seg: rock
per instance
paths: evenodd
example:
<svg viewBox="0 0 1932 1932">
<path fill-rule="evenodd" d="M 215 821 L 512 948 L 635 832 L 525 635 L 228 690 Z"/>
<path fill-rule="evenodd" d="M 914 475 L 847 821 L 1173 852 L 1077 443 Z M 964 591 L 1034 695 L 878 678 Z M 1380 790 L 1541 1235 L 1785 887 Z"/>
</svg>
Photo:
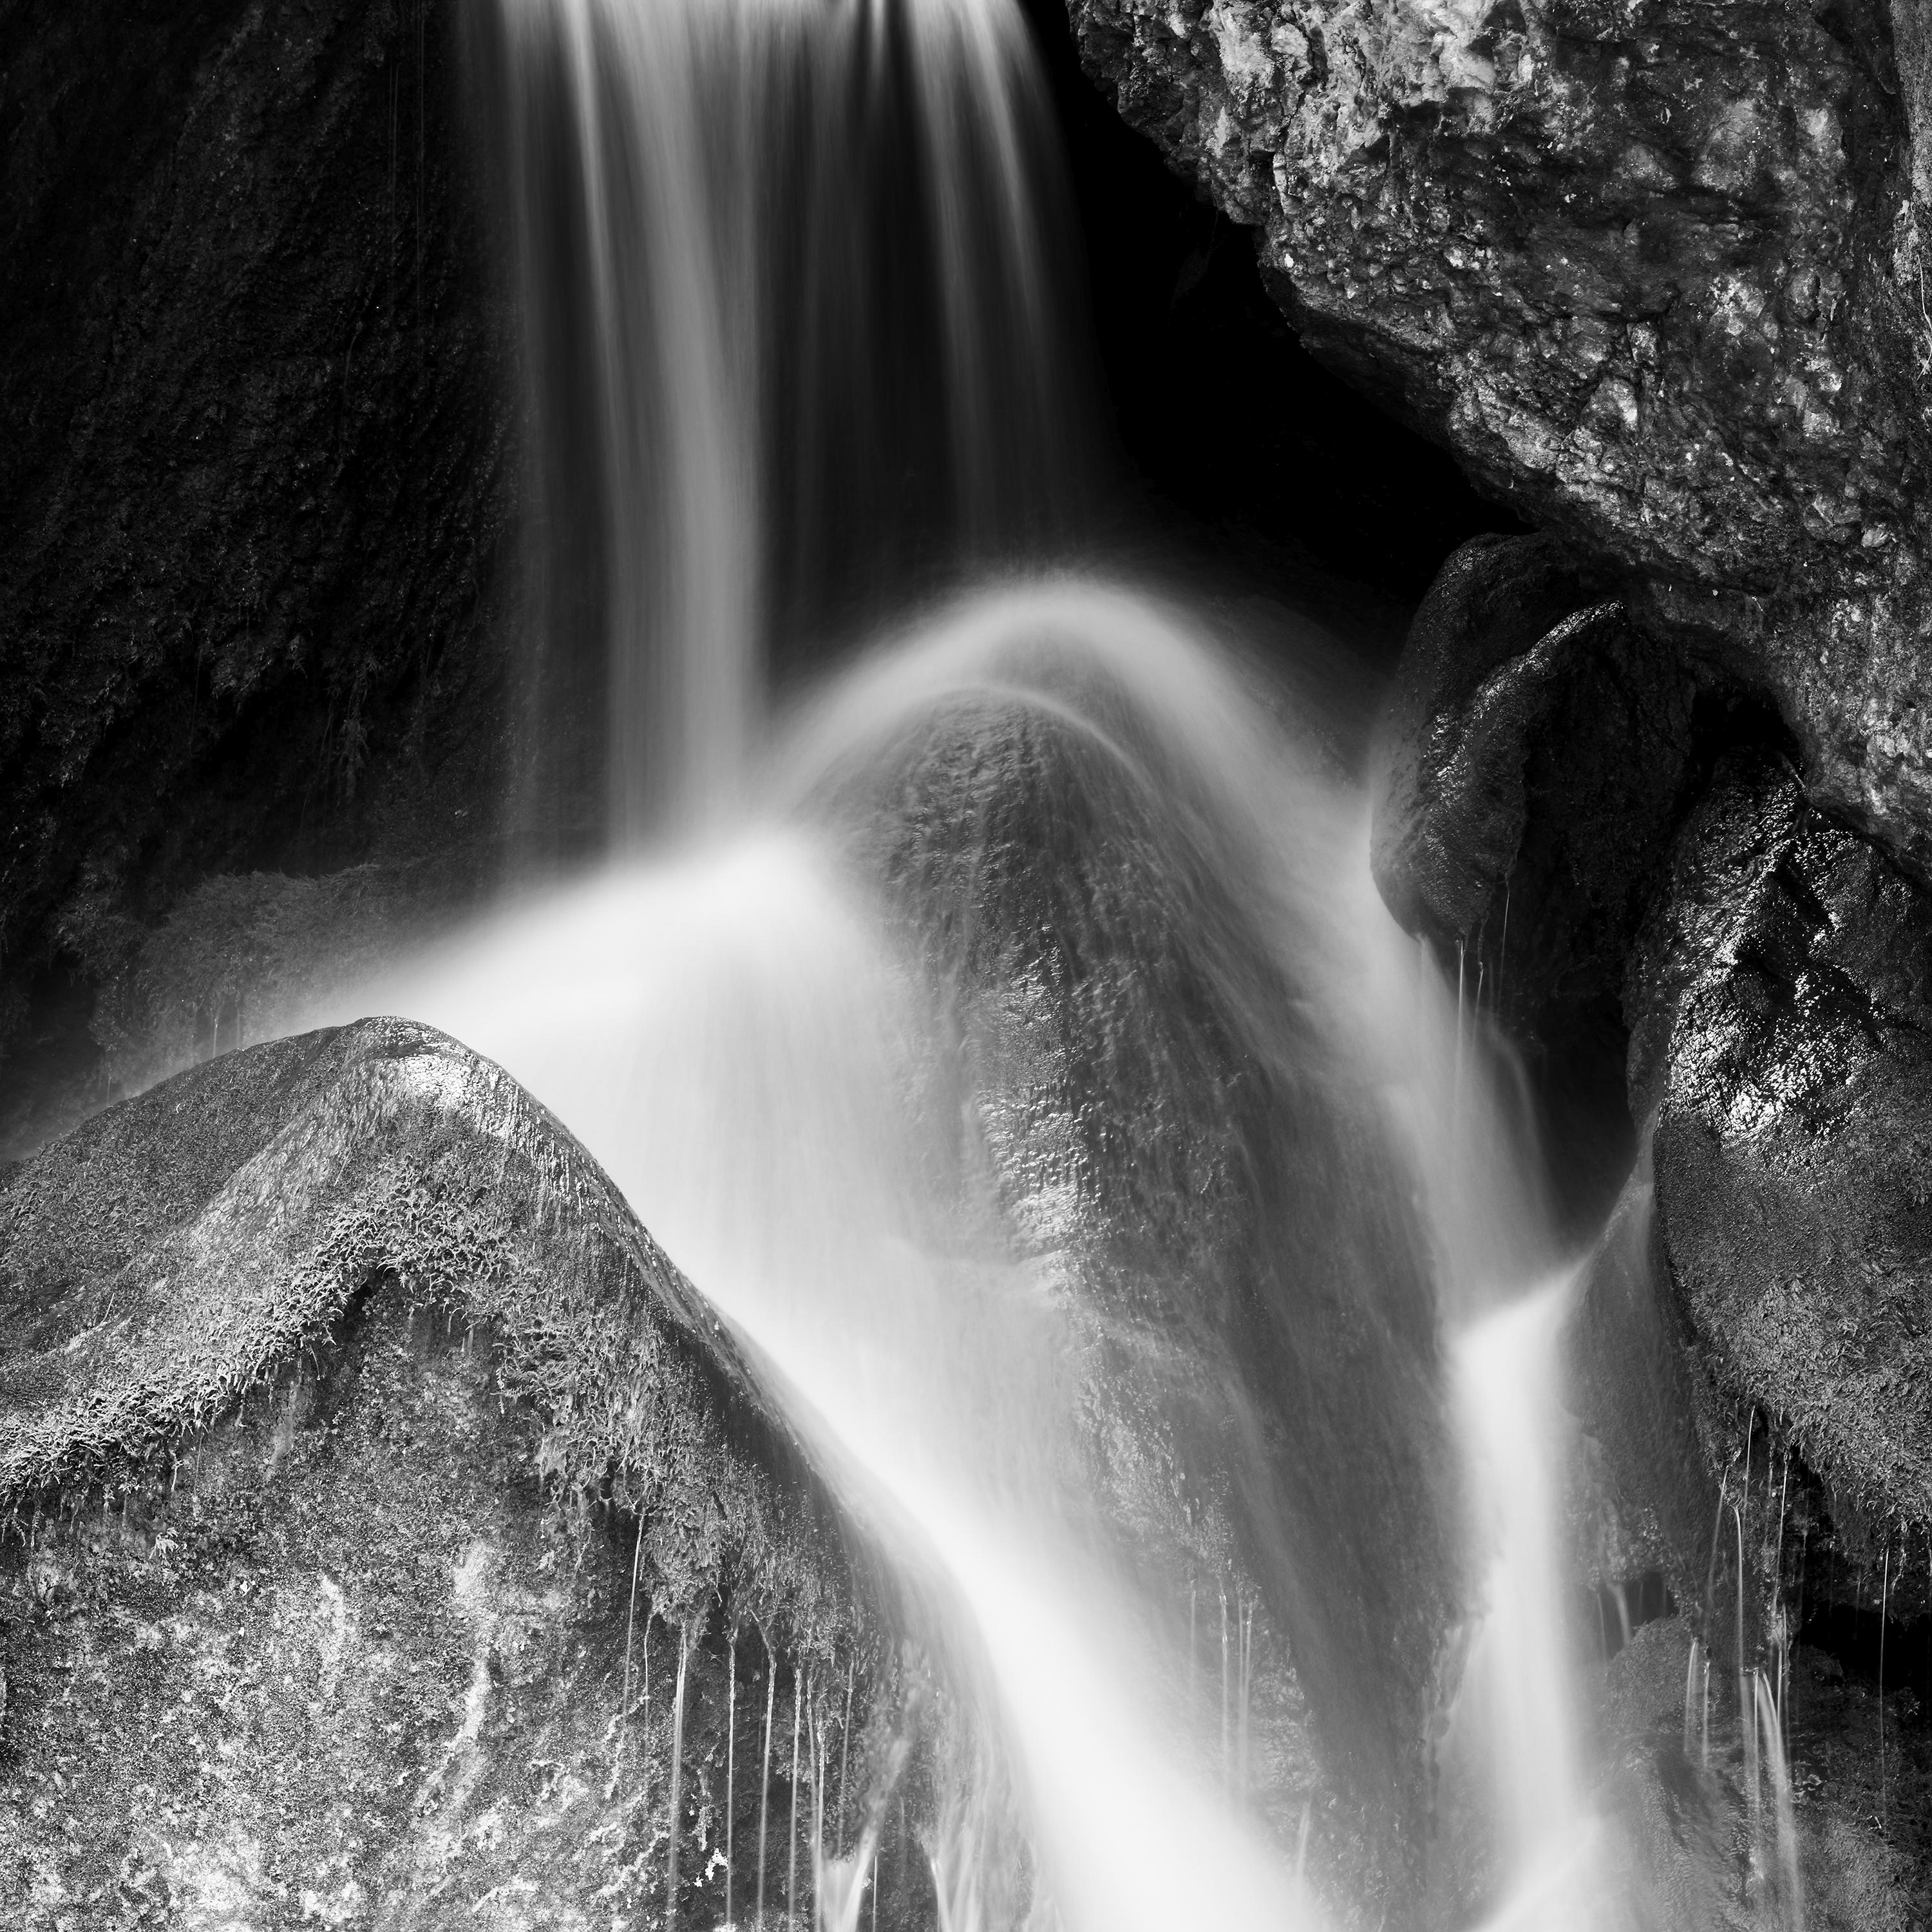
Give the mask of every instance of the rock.
<svg viewBox="0 0 1932 1932">
<path fill-rule="evenodd" d="M 1630 1087 L 1636 1105 L 1654 1111 L 1657 1216 L 1675 1290 L 1707 1372 L 1741 1408 L 1734 1457 L 1758 1408 L 1825 1486 L 1838 1588 L 1878 1607 L 1882 1576 L 1893 1612 L 1909 1616 L 1925 1604 L 1924 1563 L 1904 1556 L 1932 1520 L 1932 897 L 1871 843 L 1809 805 L 1790 766 L 1763 753 L 1729 756 L 1676 848 L 1664 887 L 1633 956 Z"/>
<path fill-rule="evenodd" d="M 1646 1625 L 1604 1669 L 1597 1715 L 1605 1741 L 1600 1778 L 1601 1803 L 1621 1838 L 1624 1866 L 1641 1887 L 1641 1923 L 1669 1932 L 1797 1922 L 1785 1899 L 1777 1836 L 1774 1773 L 1763 1757 L 1745 1754 L 1723 1668 L 1712 1671 L 1707 1757 L 1702 1696 L 1692 1699 L 1687 1749 L 1685 1688 L 1692 1660 L 1692 1630 L 1673 1617 Z M 1929 1742 L 1924 1726 L 1912 1724 L 1909 1693 L 1889 1696 L 1890 1784 L 1879 1789 L 1876 1698 L 1868 1687 L 1852 1683 L 1828 1656 L 1800 1645 L 1790 1660 L 1789 1768 L 1804 1924 L 1833 1932 L 1897 1932 L 1922 1922 L 1932 1901 L 1923 1808 Z M 1753 1763 L 1761 1780 L 1755 1804 L 1749 1790 Z"/>
<path fill-rule="evenodd" d="M 1547 1126 L 1563 1210 L 1580 1235 L 1594 1233 L 1629 1164 L 1632 1145 L 1622 1099 L 1624 1039 L 1620 1000 L 1626 956 L 1672 830 L 1695 796 L 1708 757 L 1703 740 L 1726 727 L 1732 706 L 1669 648 L 1654 643 L 1549 537 L 1478 538 L 1448 562 L 1413 620 L 1380 724 L 1370 862 L 1383 900 L 1406 928 L 1426 938 L 1454 973 L 1470 1011 L 1498 1021 L 1521 1049 Z"/>
<path fill-rule="evenodd" d="M 1035 703 L 996 674 L 896 724 L 861 787 L 835 801 L 950 1010 L 1002 1206 L 1085 1342 L 1078 1364 L 1095 1488 L 1156 1592 L 1167 1595 L 1208 1684 L 1245 1641 L 1253 1682 L 1250 1804 L 1291 1849 L 1312 1816 L 1309 1868 L 1370 1924 L 1379 1898 L 1400 1918 L 1424 1858 L 1423 1721 L 1454 1592 L 1440 1366 L 1422 1234 L 1364 1069 L 1322 1033 L 1323 910 L 1316 900 L 1274 902 L 1270 858 L 1224 851 L 1204 862 L 1186 842 L 1228 837 L 1230 824 L 1177 778 L 1178 808 L 1148 787 L 1172 753 L 1163 718 L 1093 695 L 1066 670 Z M 1340 877 L 1312 796 L 1282 802 L 1312 875 Z M 1284 959 L 1281 927 L 1305 957 Z"/>
<path fill-rule="evenodd" d="M 1744 1922 L 1730 1910 L 1746 1890 L 1748 1834 L 1738 1832 L 1742 1808 L 1722 1769 L 1714 1776 L 1704 1770 L 1698 1738 L 1687 1751 L 1684 1733 L 1684 1691 L 1692 1639 L 1688 1624 L 1675 1617 L 1647 1624 L 1604 1667 L 1596 1716 L 1602 1744 L 1602 1798 L 1621 1839 L 1619 1868 L 1641 1888 L 1640 1922 L 1670 1932 L 1700 1932 Z M 1720 1730 L 1719 1765 L 1726 1766 Z"/>
<path fill-rule="evenodd" d="M 1921 296 L 1932 213 L 1932 38 L 1915 5 L 1603 4 L 1342 7 L 1319 0 L 1067 0 L 1084 65 L 1126 117 L 1233 219 L 1254 227 L 1264 275 L 1310 350 L 1457 455 L 1476 479 L 1587 556 L 1630 573 L 1632 614 L 1652 636 L 1725 656 L 1738 676 L 1775 697 L 1819 799 L 1882 836 L 1922 871 L 1932 862 L 1932 662 L 1925 650 L 1932 517 L 1924 486 L 1932 395 L 1932 332 Z"/>
<path fill-rule="evenodd" d="M 1370 862 L 1382 897 L 1402 926 L 1451 950 L 1480 933 L 1515 865 L 1526 816 L 1522 766 L 1529 753 L 1528 733 L 1552 678 L 1550 668 L 1526 672 L 1522 662 L 1550 632 L 1593 602 L 1580 573 L 1549 538 L 1480 537 L 1463 544 L 1444 562 L 1412 621 L 1382 716 Z M 1500 698 L 1490 688 L 1498 672 L 1505 674 Z"/>
<path fill-rule="evenodd" d="M 438 939 L 472 905 L 477 878 L 446 860 L 423 860 L 388 864 L 368 863 L 312 878 L 273 873 L 212 875 L 183 896 L 160 922 L 130 938 L 119 960 L 98 987 L 89 1030 L 101 1054 L 97 1073 L 114 1094 L 140 1091 L 220 1050 L 272 1039 L 302 1028 L 305 1017 L 333 989 L 364 980 L 383 963 Z M 84 1105 L 89 1091 L 85 1086 L 69 1102 Z"/>
<path fill-rule="evenodd" d="M 1371 864 L 1383 898 L 1403 926 L 1485 969 L 1490 994 L 1517 1031 L 1532 1039 L 1574 1024 L 1574 1012 L 1621 994 L 1622 963 L 1642 908 L 1648 878 L 1688 801 L 1694 685 L 1678 666 L 1632 627 L 1618 602 L 1590 600 L 1580 575 L 1547 538 L 1486 538 L 1466 544 L 1444 566 L 1412 622 L 1383 721 L 1384 748 L 1376 802 Z"/>
<path fill-rule="evenodd" d="M 1708 1616 L 1709 1541 L 1719 1488 L 1706 1448 L 1706 1406 L 1692 1338 L 1661 1267 L 1649 1166 L 1644 1160 L 1624 1190 L 1606 1232 L 1587 1263 L 1562 1341 L 1569 1402 L 1581 1430 L 1581 1457 L 1570 1483 L 1573 1572 L 1592 1588 L 1628 1592 L 1648 1572 L 1660 1574 L 1677 1604 Z"/>
<path fill-rule="evenodd" d="M 500 1071 L 426 1028 L 377 1020 L 226 1055 L 101 1115 L 1 1180 L 0 1634 L 9 1691 L 0 1736 L 0 1916 L 21 1926 L 128 1924 L 170 1913 L 340 1924 L 516 1924 L 662 1909 L 674 1876 L 681 1913 L 724 1917 L 728 1845 L 740 1916 L 762 1886 L 770 1906 L 813 1885 L 810 1820 L 824 1802 L 827 1850 L 850 1848 L 892 1790 L 920 1823 L 932 1810 L 906 1726 L 917 1687 L 897 1658 L 870 1569 L 740 1352 L 566 1133 Z"/>
<path fill-rule="evenodd" d="M 23 1085 L 40 1077 L 35 1055 L 84 1048 L 88 992 L 119 967 L 124 943 L 209 874 L 274 866 L 304 872 L 432 854 L 467 865 L 490 836 L 504 728 L 501 554 L 514 509 L 507 373 L 480 210 L 482 173 L 464 124 L 457 8 L 328 0 L 286 18 L 231 0 L 182 12 L 29 0 L 0 26 L 0 65 L 8 74 L 0 202 L 10 270 L 0 285 L 0 355 L 10 397 L 0 471 L 0 1046 Z"/>
</svg>

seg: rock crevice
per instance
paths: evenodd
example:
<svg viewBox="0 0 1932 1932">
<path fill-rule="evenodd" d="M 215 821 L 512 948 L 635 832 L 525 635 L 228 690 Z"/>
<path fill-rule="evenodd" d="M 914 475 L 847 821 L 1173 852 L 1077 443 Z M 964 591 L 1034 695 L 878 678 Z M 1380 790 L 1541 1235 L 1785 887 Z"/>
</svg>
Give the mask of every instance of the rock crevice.
<svg viewBox="0 0 1932 1932">
<path fill-rule="evenodd" d="M 1338 4 L 1069 0 L 1084 64 L 1124 113 L 1232 217 L 1253 227 L 1268 283 L 1310 350 L 1456 454 L 1473 476 L 1538 524 L 1645 587 L 1644 622 L 1662 638 L 1703 638 L 1778 704 L 1802 748 L 1813 790 L 1923 867 L 1932 859 L 1932 695 L 1925 668 L 1928 416 L 1932 342 L 1924 296 L 1926 38 L 1911 7 L 1660 4 Z"/>
</svg>

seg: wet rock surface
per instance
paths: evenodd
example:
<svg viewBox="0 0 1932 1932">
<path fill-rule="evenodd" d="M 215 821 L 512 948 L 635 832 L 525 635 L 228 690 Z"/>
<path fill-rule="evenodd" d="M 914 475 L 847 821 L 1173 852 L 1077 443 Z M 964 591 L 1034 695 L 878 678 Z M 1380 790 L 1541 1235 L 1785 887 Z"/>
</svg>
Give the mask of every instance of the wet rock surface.
<svg viewBox="0 0 1932 1932">
<path fill-rule="evenodd" d="M 1626 1040 L 1621 999 L 1626 959 L 1675 832 L 1707 777 L 1714 742 L 1734 734 L 1750 708 L 1714 664 L 1690 662 L 1636 626 L 1625 604 L 1552 538 L 1483 537 L 1466 544 L 1447 562 L 1412 620 L 1378 727 L 1370 866 L 1384 904 L 1454 976 L 1465 1011 L 1502 1027 L 1516 1046 L 1549 1138 L 1562 1216 L 1578 1239 L 1594 1234 L 1628 1167 L 1634 1148 L 1622 1101 Z"/>
<path fill-rule="evenodd" d="M 1579 1284 L 1562 1343 L 1569 1402 L 1578 1425 L 1577 1452 L 1568 1497 L 1571 1568 L 1578 1581 L 1596 1592 L 1628 1593 L 1654 1571 L 1679 1604 L 1703 1606 L 1710 1586 L 1709 1537 L 1720 1488 L 1707 1451 L 1701 1371 L 1692 1334 L 1668 1282 L 1654 1212 L 1654 1184 L 1642 1168 L 1628 1186 Z"/>
<path fill-rule="evenodd" d="M 1794 1892 L 1808 1924 L 1836 1932 L 1904 1932 L 1932 1909 L 1926 1852 L 1932 1843 L 1932 1809 L 1928 1802 L 1928 1738 L 1907 1693 L 1881 1696 L 1874 1685 L 1852 1678 L 1830 1654 L 1801 1643 L 1793 1649 L 1786 1688 L 1790 1774 L 1799 1876 L 1793 1887 L 1772 1848 L 1753 1830 L 1752 1761 L 1736 1721 L 1736 1701 L 1720 1662 L 1707 1700 L 1688 1623 L 1674 1616 L 1644 1625 L 1602 1670 L 1597 1712 L 1606 1748 L 1597 1774 L 1604 1807 L 1628 1846 L 1643 1892 L 1644 1922 L 1676 1932 L 1790 1923 Z M 1771 1809 L 1772 1774 L 1765 1767 L 1760 1807 Z M 1881 1706 L 1890 1718 L 1882 1744 Z"/>
<path fill-rule="evenodd" d="M 88 1000 L 150 924 L 207 875 L 273 865 L 300 872 L 435 853 L 443 866 L 471 866 L 490 835 L 504 726 L 502 551 L 513 508 L 506 374 L 482 225 L 480 161 L 465 124 L 455 8 L 338 0 L 288 13 L 226 0 L 186 8 L 34 3 L 0 22 L 0 340 L 9 429 L 0 448 L 0 1047 L 22 1086 L 85 1057 Z"/>
<path fill-rule="evenodd" d="M 565 1132 L 496 1070 L 425 1028 L 373 1021 L 227 1056 L 100 1117 L 0 1183 L 5 1262 L 0 1282 L 0 1483 L 8 1516 L 0 1547 L 0 1897 L 8 1923 L 44 1928 L 152 1923 L 574 1924 L 665 1909 L 724 1917 L 728 1855 L 740 1920 L 813 1892 L 813 1850 L 852 1851 L 905 1762 L 906 1678 L 851 1541 L 735 1348 Z M 932 1898 L 904 1846 L 883 1864 L 892 1923 L 923 1923 Z M 931 1815 L 918 1766 L 893 1795 Z"/>
<path fill-rule="evenodd" d="M 1550 538 L 1477 538 L 1449 560 L 1412 622 L 1384 717 L 1384 768 L 1377 788 L 1371 864 L 1384 902 L 1407 928 L 1429 937 L 1444 957 L 1464 956 L 1465 978 L 1480 968 L 1494 1006 L 1520 1037 L 1562 1036 L 1621 992 L 1622 962 L 1642 913 L 1652 872 L 1690 798 L 1694 681 L 1632 626 L 1620 602 L 1590 596 L 1591 585 Z"/>
<path fill-rule="evenodd" d="M 1069 0 L 1084 66 L 1121 111 L 1233 219 L 1255 228 L 1264 278 L 1314 354 L 1454 449 L 1474 476 L 1584 554 L 1633 577 L 1632 612 L 1653 637 L 1719 654 L 1778 703 L 1819 797 L 1883 836 L 1922 868 L 1932 856 L 1932 745 L 1925 652 L 1927 394 L 1932 350 L 1922 296 L 1925 226 L 1932 217 L 1932 76 L 1922 13 L 1915 7 L 1700 4 L 1352 8 L 1319 0 Z"/>
<path fill-rule="evenodd" d="M 1121 706 L 1106 731 L 998 688 L 962 694 L 905 732 L 864 796 L 845 800 L 866 858 L 946 997 L 1001 1203 L 1084 1342 L 1079 1374 L 1094 1486 L 1190 1648 L 1192 1669 L 1244 1709 L 1239 1779 L 1254 1810 L 1290 1848 L 1312 1820 L 1307 1868 L 1347 1922 L 1373 1923 L 1378 1900 L 1399 1922 L 1422 1876 L 1423 1733 L 1436 1656 L 1455 1597 L 1442 1380 L 1424 1248 L 1372 1094 L 1323 1023 L 1322 920 L 1310 904 L 1277 904 L 1270 856 L 1190 863 L 1184 838 L 1217 836 L 1213 810 L 1158 808 L 1163 746 Z M 1334 865 L 1312 787 L 1298 818 L 1312 875 Z M 1303 934 L 1309 956 L 1291 964 L 1279 950 L 1282 930 Z M 1202 884 L 1225 878 L 1246 882 L 1239 901 Z"/>
<path fill-rule="evenodd" d="M 1932 1240 L 1932 898 L 1870 844 L 1809 806 L 1790 769 L 1762 755 L 1727 760 L 1676 849 L 1670 880 L 1632 967 L 1632 1090 L 1640 1106 L 1654 1106 L 1658 1216 L 1676 1288 L 1720 1384 L 1777 1418 L 1810 1468 L 1869 1523 L 1924 1524 L 1932 1516 L 1932 1376 L 1926 1315 Z"/>
</svg>

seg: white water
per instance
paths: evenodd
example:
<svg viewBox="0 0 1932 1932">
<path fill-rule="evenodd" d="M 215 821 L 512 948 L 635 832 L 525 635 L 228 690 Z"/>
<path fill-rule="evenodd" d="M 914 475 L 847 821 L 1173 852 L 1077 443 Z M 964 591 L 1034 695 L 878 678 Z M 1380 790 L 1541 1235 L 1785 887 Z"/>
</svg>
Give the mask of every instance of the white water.
<svg viewBox="0 0 1932 1932">
<path fill-rule="evenodd" d="M 1260 1828 L 1229 1766 L 1228 1684 L 1177 1696 L 1156 1580 L 1126 1574 L 1085 1493 L 1076 1300 L 1082 1176 L 1004 1172 L 998 1124 L 903 924 L 887 916 L 868 838 L 910 737 L 963 702 L 1034 714 L 1090 749 L 1143 819 L 1170 918 L 1225 902 L 1270 970 L 1214 988 L 1252 1058 L 1291 1071 L 1312 1054 L 1354 1068 L 1422 1208 L 1444 1323 L 1462 1332 L 1454 1372 L 1482 1616 L 1456 1715 L 1498 1838 L 1508 1924 L 1573 1927 L 1595 1874 L 1548 1488 L 1552 1304 L 1546 1295 L 1492 1313 L 1550 1265 L 1535 1200 L 1474 1023 L 1384 914 L 1369 881 L 1360 806 L 1192 620 L 1130 592 L 1065 578 L 997 590 L 916 622 L 762 749 L 764 668 L 788 611 L 886 606 L 930 566 L 1019 553 L 1066 499 L 1072 443 L 1040 188 L 1040 89 L 1011 0 L 506 0 L 507 136 L 518 189 L 548 578 L 530 754 L 540 806 L 569 815 L 572 788 L 594 769 L 607 866 L 519 904 L 398 976 L 345 997 L 336 1014 L 392 1010 L 430 1021 L 507 1066 L 584 1140 L 680 1267 L 779 1372 L 832 1480 L 940 1590 L 936 1628 L 989 1762 L 1006 1759 L 1042 1889 L 1023 1897 L 991 1786 L 957 1792 L 935 1872 L 949 1927 L 1132 1932 L 1354 1922 L 1355 1902 L 1304 1889 L 1307 1812 L 1294 1846 Z M 592 612 L 593 676 L 572 694 L 564 617 Z M 820 1906 L 849 1922 L 860 1902 L 847 1873 Z M 705 842 L 651 856 L 663 828 L 702 829 Z"/>
<path fill-rule="evenodd" d="M 526 811 L 592 815 L 616 847 L 720 820 L 740 801 L 778 627 L 867 609 L 964 561 L 1032 548 L 1066 530 L 1082 471 L 1084 377 L 1066 350 L 1050 124 L 1022 19 L 1011 0 L 500 0 L 506 36 L 500 108 L 520 244 L 538 524 L 536 647 L 531 666 Z M 580 799 L 584 770 L 602 772 L 601 798 Z"/>
<path fill-rule="evenodd" d="M 1561 1405 L 1560 1334 L 1576 1284 L 1565 1274 L 1513 1301 L 1466 1330 L 1455 1346 L 1454 1398 L 1460 1442 L 1468 1459 L 1472 1549 L 1484 1566 L 1478 1600 L 1483 1613 L 1468 1662 L 1448 1748 L 1467 1756 L 1490 1796 L 1504 1896 L 1493 1928 L 1604 1928 L 1621 1922 L 1622 1907 L 1604 1826 L 1589 1797 L 1580 1662 L 1564 1608 L 1565 1572 L 1560 1490 L 1569 1446 Z"/>
<path fill-rule="evenodd" d="M 1070 1540 L 1063 1502 L 1074 1430 L 1054 1367 L 1070 1346 L 1040 1281 L 1004 1258 L 1010 1245 L 959 1190 L 917 1090 L 940 1046 L 916 983 L 824 828 L 792 814 L 676 864 L 620 867 L 501 920 L 402 983 L 354 998 L 433 1022 L 506 1066 L 571 1124 L 682 1268 L 806 1400 L 802 1412 L 856 1508 L 916 1523 L 992 1668 L 992 1696 L 1028 1792 L 1030 1832 L 1064 1924 L 1098 1932 L 1214 1924 L 1312 1924 L 1288 1868 L 1234 1816 L 1142 1686 L 1162 1674 L 1148 1623 L 1096 1552 Z M 1001 679 L 1025 676 L 1024 639 L 1049 614 L 1063 634 L 1078 618 L 1101 652 L 1124 604 L 1100 592 L 1065 590 L 1005 602 L 1003 623 L 971 611 L 956 632 L 886 665 L 852 707 L 873 728 L 909 702 L 909 683 L 928 704 L 989 673 L 972 647 L 989 645 Z M 1202 658 L 1173 694 L 1185 704 L 1222 698 Z M 858 748 L 842 731 L 829 759 L 800 755 L 822 773 Z"/>
<path fill-rule="evenodd" d="M 980 1138 L 956 1142 L 962 1072 L 916 961 L 903 956 L 870 890 L 844 808 L 914 724 L 976 692 L 1041 706 L 1132 764 L 1201 866 L 1238 866 L 1256 919 L 1318 992 L 1320 1030 L 1375 1076 L 1428 1200 L 1445 1294 L 1476 1306 L 1535 1250 L 1533 1207 L 1508 1160 L 1511 1136 L 1449 992 L 1389 921 L 1369 885 L 1358 806 L 1313 779 L 1244 681 L 1176 615 L 1122 592 L 1064 580 L 982 597 L 920 628 L 812 706 L 773 759 L 773 801 L 730 836 L 662 862 L 626 861 L 504 914 L 391 983 L 351 994 L 340 1011 L 396 1010 L 434 1022 L 504 1065 L 571 1125 L 686 1272 L 797 1391 L 826 1468 L 890 1538 L 896 1521 L 917 1526 L 912 1562 L 937 1564 L 970 1653 L 986 1663 L 983 1720 L 1012 1756 L 1051 1908 L 1071 1932 L 1168 1932 L 1180 1924 L 1322 1924 L 1287 1852 L 1241 1815 L 1210 1751 L 1211 1690 L 1177 1710 L 1156 1611 L 1079 1526 L 1078 1421 L 1060 1282 L 1026 1264 L 982 1179 L 997 1158 Z M 1544 1293 L 1472 1329 L 1459 1350 L 1458 1398 L 1472 1462 L 1488 1615 L 1456 1719 L 1463 1736 L 1487 1730 L 1516 1925 L 1580 1924 L 1570 1882 L 1589 1855 L 1549 1488 L 1554 1300 Z M 1010 1860 L 1014 1848 L 986 1834 L 980 1855 Z M 999 1894 L 993 1873 L 958 1894 Z"/>
</svg>

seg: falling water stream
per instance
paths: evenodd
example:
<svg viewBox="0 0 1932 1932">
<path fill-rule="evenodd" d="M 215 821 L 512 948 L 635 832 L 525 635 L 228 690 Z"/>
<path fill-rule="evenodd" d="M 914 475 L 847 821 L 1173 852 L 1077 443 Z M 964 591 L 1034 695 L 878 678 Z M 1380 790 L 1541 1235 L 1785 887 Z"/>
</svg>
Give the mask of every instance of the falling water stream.
<svg viewBox="0 0 1932 1932">
<path fill-rule="evenodd" d="M 538 889 L 348 1004 L 425 1018 L 504 1064 L 586 1142 L 689 1278 L 754 1346 L 845 1499 L 940 1586 L 968 1698 L 1010 1774 L 1019 1845 L 994 1793 L 962 1790 L 933 1862 L 944 1924 L 962 1932 L 1026 1923 L 1095 1932 L 1358 1923 L 1352 1902 L 1304 1880 L 1309 1811 L 1286 1834 L 1246 1801 L 1249 1664 L 1253 1605 L 1224 1599 L 1220 1685 L 1179 1666 L 1169 1590 L 1126 1561 L 1088 1480 L 1081 1408 L 1080 1240 L 1094 1198 L 1076 1161 L 1013 1165 L 994 1077 L 972 1056 L 921 938 L 918 887 L 880 875 L 878 836 L 920 734 L 956 726 L 982 763 L 1016 717 L 1041 722 L 1130 800 L 1177 945 L 1191 905 L 1226 905 L 1264 970 L 1211 979 L 1244 1054 L 1294 1078 L 1311 1057 L 1347 1065 L 1393 1157 L 1391 1217 L 1419 1210 L 1447 1349 L 1472 1635 L 1446 1740 L 1494 1839 L 1497 1923 L 1571 1928 L 1613 1918 L 1556 1546 L 1558 1273 L 1501 1062 L 1455 989 L 1388 919 L 1368 880 L 1362 797 L 1295 722 L 1293 704 L 1187 610 L 1124 586 L 1034 565 L 1078 519 L 1083 438 L 1055 257 L 1050 132 L 1014 0 L 503 0 L 504 127 L 521 242 L 542 569 L 532 651 L 526 806 L 597 824 L 601 862 Z M 774 721 L 764 693 L 791 626 L 878 629 L 885 641 Z M 854 1924 L 865 1882 L 842 1870 L 818 1888 L 822 1923 Z M 1052 992 L 1031 983 L 998 989 L 1011 1011 Z"/>
<path fill-rule="evenodd" d="M 876 616 L 910 587 L 969 564 L 1047 552 L 1076 527 L 1090 469 L 1083 369 L 1066 322 L 1066 248 L 1048 107 L 1014 0 L 502 0 L 502 116 L 520 260 L 525 362 L 532 389 L 535 604 L 520 802 L 526 818 L 596 821 L 609 843 L 632 846 L 667 829 L 717 821 L 741 800 L 768 665 L 792 636 Z"/>
</svg>

